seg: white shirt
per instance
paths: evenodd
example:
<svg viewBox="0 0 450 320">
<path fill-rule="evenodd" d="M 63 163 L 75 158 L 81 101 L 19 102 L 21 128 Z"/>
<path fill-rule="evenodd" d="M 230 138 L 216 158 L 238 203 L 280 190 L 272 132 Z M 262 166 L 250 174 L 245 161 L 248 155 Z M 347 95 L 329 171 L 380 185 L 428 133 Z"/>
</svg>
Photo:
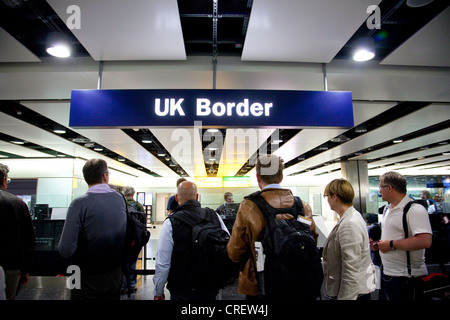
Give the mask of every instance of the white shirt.
<svg viewBox="0 0 450 320">
<path fill-rule="evenodd" d="M 388 207 L 382 218 L 381 225 L 382 231 L 381 240 L 394 240 L 405 239 L 402 221 L 403 214 L 403 210 L 407 203 L 413 200 L 406 195 L 396 207 Z M 429 220 L 428 213 L 422 205 L 418 204 L 413 204 L 407 214 L 408 233 L 408 238 L 422 233 L 433 234 Z M 407 264 L 407 255 L 405 250 L 396 250 L 383 253 L 380 250 L 380 256 L 382 260 L 384 270 L 383 271 L 386 275 L 393 276 L 401 276 L 408 277 Z M 425 249 L 410 251 L 411 261 L 411 270 L 412 276 L 426 275 L 428 273 L 425 261 Z"/>
</svg>

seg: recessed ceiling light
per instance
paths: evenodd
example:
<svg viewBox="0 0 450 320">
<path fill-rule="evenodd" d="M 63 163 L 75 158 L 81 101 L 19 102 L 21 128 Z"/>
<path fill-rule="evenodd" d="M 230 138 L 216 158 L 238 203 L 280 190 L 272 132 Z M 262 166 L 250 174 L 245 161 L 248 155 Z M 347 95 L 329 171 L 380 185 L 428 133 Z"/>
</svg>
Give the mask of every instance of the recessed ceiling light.
<svg viewBox="0 0 450 320">
<path fill-rule="evenodd" d="M 404 141 L 401 139 L 397 139 L 392 141 L 394 142 L 392 143 L 401 143 Z"/>
<path fill-rule="evenodd" d="M 71 54 L 71 40 L 65 33 L 56 31 L 54 32 L 50 32 L 47 37 L 46 48 L 47 53 L 53 56 L 61 58 L 68 58 Z"/>
<path fill-rule="evenodd" d="M 55 31 L 56 32 L 50 32 L 47 37 L 46 48 L 47 53 L 53 56 L 61 58 L 68 58 L 71 54 L 71 41 L 69 37 L 64 33 Z"/>
<path fill-rule="evenodd" d="M 407 0 L 406 2 L 407 6 L 414 8 L 422 7 L 434 1 L 435 0 Z"/>
<path fill-rule="evenodd" d="M 373 39 L 368 37 L 363 37 L 355 40 L 352 45 L 353 49 L 353 59 L 356 61 L 367 61 L 373 59 L 375 56 L 375 44 Z"/>
<path fill-rule="evenodd" d="M 284 141 L 280 139 L 276 139 L 272 141 L 271 144 L 278 144 Z"/>
<path fill-rule="evenodd" d="M 142 143 L 152 143 L 152 139 L 151 135 L 143 135 L 142 138 Z"/>
</svg>

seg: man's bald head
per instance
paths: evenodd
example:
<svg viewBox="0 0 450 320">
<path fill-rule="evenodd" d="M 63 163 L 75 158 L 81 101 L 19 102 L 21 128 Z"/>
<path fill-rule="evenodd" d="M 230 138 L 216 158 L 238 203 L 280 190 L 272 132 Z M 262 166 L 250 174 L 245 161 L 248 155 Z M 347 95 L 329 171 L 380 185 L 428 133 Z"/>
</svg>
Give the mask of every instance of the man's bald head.
<svg viewBox="0 0 450 320">
<path fill-rule="evenodd" d="M 197 200 L 198 198 L 198 194 L 196 184 L 190 181 L 184 181 L 178 185 L 176 197 L 176 201 L 177 201 L 179 205 L 189 200 Z"/>
</svg>

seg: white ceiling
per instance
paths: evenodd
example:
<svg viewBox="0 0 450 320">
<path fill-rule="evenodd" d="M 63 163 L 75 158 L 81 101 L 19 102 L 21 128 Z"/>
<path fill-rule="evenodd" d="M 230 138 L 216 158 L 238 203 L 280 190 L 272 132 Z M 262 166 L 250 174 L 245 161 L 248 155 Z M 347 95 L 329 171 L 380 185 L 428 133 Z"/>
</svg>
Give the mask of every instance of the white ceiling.
<svg viewBox="0 0 450 320">
<path fill-rule="evenodd" d="M 0 26 L 0 62 L 4 62 L 8 63 L 13 62 L 37 62 L 42 61 L 37 57 L 29 50 L 7 32 L 2 28 Z"/>
<path fill-rule="evenodd" d="M 410 38 L 381 62 L 381 64 L 389 65 L 432 66 L 450 67 L 450 8 L 449 7 Z"/>
<path fill-rule="evenodd" d="M 71 14 L 66 13 L 68 7 L 72 5 L 79 6 L 81 13 L 80 29 L 72 29 L 74 34 L 94 59 L 98 61 L 121 60 L 182 60 L 186 58 L 177 4 L 177 0 L 154 0 L 150 1 L 136 0 L 97 0 L 93 1 L 71 0 L 49 0 L 47 1 L 62 19 L 63 21 L 67 21 Z"/>
<path fill-rule="evenodd" d="M 366 10 L 369 5 L 378 5 L 382 0 L 320 0 L 305 0 L 301 1 L 293 0 L 254 0 L 242 56 L 243 61 L 272 61 L 329 63 L 344 45 L 367 18 Z"/>
</svg>

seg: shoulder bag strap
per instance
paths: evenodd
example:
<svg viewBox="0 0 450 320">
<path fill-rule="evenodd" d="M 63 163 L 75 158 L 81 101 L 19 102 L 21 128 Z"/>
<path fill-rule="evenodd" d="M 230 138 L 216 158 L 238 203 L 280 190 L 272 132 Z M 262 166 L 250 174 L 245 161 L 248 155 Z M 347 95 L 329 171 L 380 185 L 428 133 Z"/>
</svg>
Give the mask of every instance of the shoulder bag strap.
<svg viewBox="0 0 450 320">
<path fill-rule="evenodd" d="M 408 230 L 407 217 L 407 213 L 409 210 L 411 206 L 414 201 L 411 201 L 404 207 L 402 221 L 404 232 L 405 238 L 408 238 Z M 408 251 L 406 251 L 407 257 L 407 265 L 408 275 L 411 276 L 411 263 L 410 252 Z"/>
</svg>

